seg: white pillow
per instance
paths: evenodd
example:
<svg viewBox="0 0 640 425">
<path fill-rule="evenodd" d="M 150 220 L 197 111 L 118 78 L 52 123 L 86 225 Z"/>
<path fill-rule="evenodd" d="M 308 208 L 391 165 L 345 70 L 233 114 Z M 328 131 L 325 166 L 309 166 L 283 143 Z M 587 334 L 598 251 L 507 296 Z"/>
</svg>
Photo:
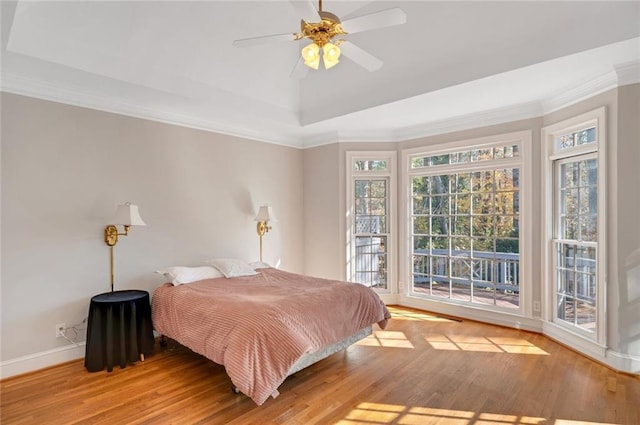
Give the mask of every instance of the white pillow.
<svg viewBox="0 0 640 425">
<path fill-rule="evenodd" d="M 252 269 L 256 270 L 264 268 L 271 268 L 271 266 L 267 263 L 259 261 L 254 262 L 248 264 Z"/>
<path fill-rule="evenodd" d="M 207 279 L 224 277 L 222 273 L 214 267 L 208 266 L 189 267 L 183 266 L 176 266 L 156 271 L 156 273 L 162 274 L 175 285 L 178 285 L 192 282 Z"/>
<path fill-rule="evenodd" d="M 220 271 L 224 276 L 228 278 L 233 277 L 250 276 L 258 274 L 254 269 L 250 267 L 248 263 L 242 260 L 238 259 L 213 259 L 211 260 L 205 261 Z"/>
</svg>

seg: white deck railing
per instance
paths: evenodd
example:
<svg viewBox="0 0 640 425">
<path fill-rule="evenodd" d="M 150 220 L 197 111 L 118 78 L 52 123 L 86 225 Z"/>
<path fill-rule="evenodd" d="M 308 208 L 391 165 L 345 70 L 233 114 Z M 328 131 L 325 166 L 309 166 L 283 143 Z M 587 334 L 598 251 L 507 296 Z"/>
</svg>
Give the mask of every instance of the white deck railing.
<svg viewBox="0 0 640 425">
<path fill-rule="evenodd" d="M 519 292 L 519 253 L 490 252 L 437 249 L 430 250 L 414 250 L 414 258 L 430 255 L 428 261 L 414 261 L 413 273 L 414 277 L 414 284 L 434 282 L 439 283 L 452 283 L 460 285 L 472 285 L 477 288 L 495 288 L 502 291 Z"/>
</svg>

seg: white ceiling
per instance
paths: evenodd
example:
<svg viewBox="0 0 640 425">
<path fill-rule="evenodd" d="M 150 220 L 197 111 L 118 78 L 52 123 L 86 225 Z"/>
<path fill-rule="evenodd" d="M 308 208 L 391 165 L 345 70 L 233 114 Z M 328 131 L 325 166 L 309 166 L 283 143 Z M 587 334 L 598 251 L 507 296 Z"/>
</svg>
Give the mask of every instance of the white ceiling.
<svg viewBox="0 0 640 425">
<path fill-rule="evenodd" d="M 640 67 L 640 2 L 512 1 L 323 1 L 323 9 L 345 19 L 395 6 L 405 10 L 408 23 L 345 37 L 385 62 L 379 71 L 369 72 L 346 58 L 331 70 L 310 71 L 302 81 L 290 77 L 302 44 L 288 41 L 264 46 L 234 48 L 232 40 L 255 36 L 299 31 L 300 18 L 286 0 L 237 1 L 101 1 L 2 2 L 2 90 L 276 143 L 304 147 L 335 141 L 401 140 L 469 126 L 482 125 L 539 115 L 562 101 L 569 102 L 579 97 L 582 90 L 619 84 L 615 76 L 624 68 L 634 78 Z"/>
</svg>

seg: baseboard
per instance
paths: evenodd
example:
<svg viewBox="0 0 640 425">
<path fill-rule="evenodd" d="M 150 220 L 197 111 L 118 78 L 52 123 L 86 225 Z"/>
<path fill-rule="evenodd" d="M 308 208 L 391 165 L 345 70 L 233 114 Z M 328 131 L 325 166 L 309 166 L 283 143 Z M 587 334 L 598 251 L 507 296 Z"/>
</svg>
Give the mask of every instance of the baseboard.
<svg viewBox="0 0 640 425">
<path fill-rule="evenodd" d="M 472 308 L 465 306 L 458 306 L 450 304 L 430 301 L 420 298 L 405 296 L 400 296 L 398 304 L 402 306 L 410 307 L 445 315 L 497 325 L 511 328 L 520 329 L 533 332 L 542 333 L 542 329 L 539 318 L 529 318 L 505 312 L 496 312 Z"/>
<path fill-rule="evenodd" d="M 558 342 L 617 371 L 640 376 L 640 357 L 628 355 L 593 345 L 585 346 L 585 340 L 576 338 L 567 339 L 567 333 L 562 333 L 547 323 L 541 328 L 533 323 L 536 319 L 530 319 L 523 323 L 514 323 L 507 320 L 496 320 L 483 315 L 469 314 L 461 315 L 459 310 L 453 311 L 447 308 L 439 309 L 432 305 L 428 306 L 415 300 L 405 298 L 399 301 L 401 305 L 439 313 L 451 315 L 509 327 L 523 329 L 541 333 Z M 66 362 L 83 358 L 85 354 L 85 343 L 81 342 L 76 345 L 71 344 L 61 347 L 17 358 L 0 362 L 0 379 L 6 378 L 34 371 Z"/>
<path fill-rule="evenodd" d="M 445 303 L 431 302 L 427 300 L 404 296 L 399 296 L 399 305 L 455 317 L 540 333 L 572 350 L 616 371 L 633 375 L 640 375 L 640 357 L 617 352 L 569 332 L 565 329 L 537 318 L 527 318 L 501 313 L 485 311 L 450 305 Z"/>
<path fill-rule="evenodd" d="M 70 361 L 79 359 L 84 357 L 85 353 L 85 342 L 75 344 L 71 344 L 61 347 L 0 362 L 0 379 L 4 379 L 13 376 L 35 371 L 41 369 Z"/>
<path fill-rule="evenodd" d="M 614 370 L 622 372 L 640 376 L 640 357 L 621 353 L 611 350 L 607 352 L 607 360 L 606 364 Z"/>
<path fill-rule="evenodd" d="M 581 353 L 600 362 L 607 363 L 603 360 L 606 358 L 607 348 L 598 344 L 594 341 L 588 340 L 581 336 L 571 332 L 565 328 L 557 325 L 553 323 L 544 321 L 543 324 L 543 334 L 548 337 L 573 350 Z"/>
<path fill-rule="evenodd" d="M 543 326 L 544 328 L 544 335 L 565 346 L 570 349 L 582 354 L 591 359 L 618 372 L 634 375 L 640 375 L 640 357 L 627 354 L 621 353 L 599 345 L 593 342 L 572 334 L 566 330 L 551 323 L 545 322 Z"/>
</svg>

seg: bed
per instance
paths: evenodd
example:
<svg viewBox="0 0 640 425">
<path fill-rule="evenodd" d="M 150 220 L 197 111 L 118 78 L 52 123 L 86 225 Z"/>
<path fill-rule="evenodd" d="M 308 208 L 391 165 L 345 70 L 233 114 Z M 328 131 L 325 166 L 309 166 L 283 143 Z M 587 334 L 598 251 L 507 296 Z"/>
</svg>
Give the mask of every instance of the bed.
<svg viewBox="0 0 640 425">
<path fill-rule="evenodd" d="M 256 275 L 229 278 L 223 277 L 204 279 L 177 286 L 167 282 L 155 290 L 152 299 L 152 315 L 154 327 L 161 335 L 166 336 L 217 363 L 223 365 L 234 386 L 261 406 L 270 396 L 277 397 L 279 385 L 291 374 L 346 347 L 370 334 L 374 323 L 384 328 L 391 316 L 384 304 L 373 290 L 359 284 L 310 277 L 272 268 L 261 268 Z"/>
</svg>

